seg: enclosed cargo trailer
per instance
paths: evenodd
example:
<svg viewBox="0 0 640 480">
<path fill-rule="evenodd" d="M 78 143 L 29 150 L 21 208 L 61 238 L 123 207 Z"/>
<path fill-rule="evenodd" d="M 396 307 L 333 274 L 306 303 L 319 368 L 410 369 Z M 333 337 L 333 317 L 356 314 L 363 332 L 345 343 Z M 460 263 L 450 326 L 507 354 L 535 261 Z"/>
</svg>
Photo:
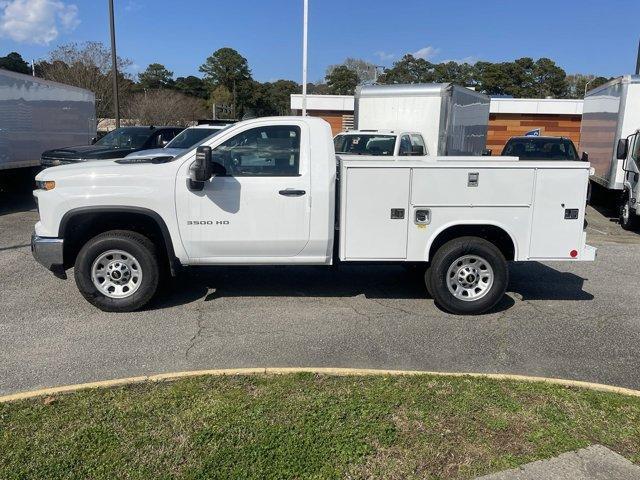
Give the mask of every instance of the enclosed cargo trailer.
<svg viewBox="0 0 640 480">
<path fill-rule="evenodd" d="M 0 171 L 39 166 L 42 151 L 69 145 L 88 145 L 96 135 L 95 95 L 91 91 L 71 86 L 5 70 L 0 70 Z"/>
<path fill-rule="evenodd" d="M 448 156 L 471 155 L 481 155 L 485 152 L 489 117 L 490 98 L 483 94 L 467 88 L 448 83 L 397 85 L 375 85 L 358 87 L 355 96 L 355 124 L 357 130 L 382 130 L 419 132 L 426 142 L 427 150 L 431 155 Z"/>
</svg>

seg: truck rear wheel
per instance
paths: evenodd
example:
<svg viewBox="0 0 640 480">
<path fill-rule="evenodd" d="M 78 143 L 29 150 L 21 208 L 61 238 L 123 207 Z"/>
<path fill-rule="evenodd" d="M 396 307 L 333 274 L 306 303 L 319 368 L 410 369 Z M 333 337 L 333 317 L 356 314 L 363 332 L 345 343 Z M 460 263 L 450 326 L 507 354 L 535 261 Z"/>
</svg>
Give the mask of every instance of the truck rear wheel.
<svg viewBox="0 0 640 480">
<path fill-rule="evenodd" d="M 480 314 L 494 307 L 504 295 L 508 284 L 508 267 L 504 256 L 496 246 L 486 240 L 476 237 L 461 237 L 450 241 L 439 248 L 434 257 L 430 267 L 425 276 L 425 282 L 428 289 L 439 306 L 451 313 L 463 315 Z"/>
<path fill-rule="evenodd" d="M 159 268 L 155 245 L 146 237 L 135 232 L 114 230 L 98 235 L 87 242 L 80 251 L 76 259 L 74 275 L 77 286 L 85 299 L 103 311 L 112 312 L 126 312 L 138 310 L 150 301 L 158 288 L 159 278 Z"/>
</svg>

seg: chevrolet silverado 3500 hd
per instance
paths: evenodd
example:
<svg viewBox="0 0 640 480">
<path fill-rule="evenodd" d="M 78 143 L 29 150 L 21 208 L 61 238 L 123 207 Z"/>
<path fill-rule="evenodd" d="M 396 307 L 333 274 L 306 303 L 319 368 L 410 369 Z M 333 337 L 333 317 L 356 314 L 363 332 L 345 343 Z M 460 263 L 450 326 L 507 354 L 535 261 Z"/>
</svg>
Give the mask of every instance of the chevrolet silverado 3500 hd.
<svg viewBox="0 0 640 480">
<path fill-rule="evenodd" d="M 352 160 L 336 159 L 329 125 L 321 119 L 306 117 L 277 117 L 248 120 L 235 125 L 171 160 L 136 162 L 120 159 L 47 168 L 36 177 L 40 219 L 31 242 L 35 259 L 61 277 L 72 266 L 77 286 L 87 300 L 104 311 L 132 311 L 152 300 L 161 275 L 175 274 L 181 266 L 258 264 L 285 265 L 331 265 L 334 261 L 334 242 L 338 242 L 338 257 L 341 262 L 420 262 L 424 267 L 426 288 L 446 311 L 462 314 L 480 313 L 493 307 L 504 295 L 508 282 L 507 260 L 595 260 L 595 249 L 585 244 L 583 227 L 589 165 L 585 162 L 529 162 L 506 158 L 434 157 L 423 159 L 364 157 Z"/>
</svg>

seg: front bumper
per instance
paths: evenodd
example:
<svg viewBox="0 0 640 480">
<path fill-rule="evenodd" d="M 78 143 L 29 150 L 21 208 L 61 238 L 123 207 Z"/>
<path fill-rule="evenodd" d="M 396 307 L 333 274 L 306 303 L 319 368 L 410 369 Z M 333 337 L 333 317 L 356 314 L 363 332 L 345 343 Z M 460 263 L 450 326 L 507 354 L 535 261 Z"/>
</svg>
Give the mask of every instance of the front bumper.
<svg viewBox="0 0 640 480">
<path fill-rule="evenodd" d="M 66 278 L 64 271 L 64 264 L 63 247 L 64 243 L 63 239 L 57 238 L 52 238 L 40 237 L 33 233 L 31 239 L 31 248 L 32 254 L 36 261 L 52 272 L 57 276 L 62 278 Z"/>
</svg>

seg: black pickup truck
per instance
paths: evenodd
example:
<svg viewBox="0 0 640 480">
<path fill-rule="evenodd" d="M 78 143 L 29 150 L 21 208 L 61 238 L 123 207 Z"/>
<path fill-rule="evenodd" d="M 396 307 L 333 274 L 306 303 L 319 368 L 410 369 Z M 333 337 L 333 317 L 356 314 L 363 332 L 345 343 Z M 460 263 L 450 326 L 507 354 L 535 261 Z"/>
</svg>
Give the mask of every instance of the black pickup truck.
<svg viewBox="0 0 640 480">
<path fill-rule="evenodd" d="M 147 149 L 163 147 L 179 133 L 184 129 L 180 127 L 172 127 L 137 126 L 133 127 L 122 127 L 110 132 L 92 145 L 75 146 L 44 151 L 41 156 L 41 166 L 46 167 L 92 160 L 118 158 L 122 158 L 131 153 Z"/>
</svg>

